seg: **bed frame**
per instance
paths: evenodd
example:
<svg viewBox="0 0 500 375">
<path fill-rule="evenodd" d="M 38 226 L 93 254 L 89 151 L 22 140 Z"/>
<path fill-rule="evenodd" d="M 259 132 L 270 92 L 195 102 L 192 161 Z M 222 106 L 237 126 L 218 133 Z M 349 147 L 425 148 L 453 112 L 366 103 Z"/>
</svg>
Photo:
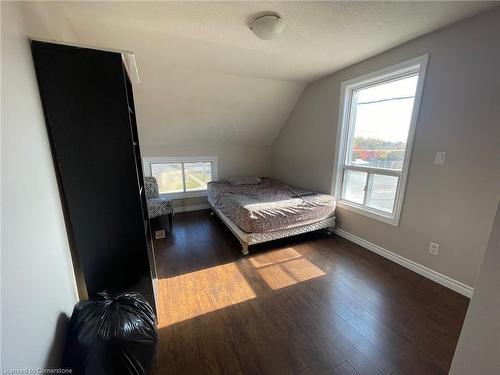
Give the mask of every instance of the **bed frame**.
<svg viewBox="0 0 500 375">
<path fill-rule="evenodd" d="M 243 256 L 249 254 L 248 246 L 292 236 L 314 231 L 324 229 L 326 229 L 329 235 L 333 233 L 335 226 L 335 217 L 331 217 L 309 224 L 296 226 L 296 227 L 268 232 L 256 233 L 248 233 L 243 231 L 218 209 L 214 205 L 210 204 L 212 210 L 211 215 L 216 214 L 236 237 L 241 243 Z"/>
</svg>

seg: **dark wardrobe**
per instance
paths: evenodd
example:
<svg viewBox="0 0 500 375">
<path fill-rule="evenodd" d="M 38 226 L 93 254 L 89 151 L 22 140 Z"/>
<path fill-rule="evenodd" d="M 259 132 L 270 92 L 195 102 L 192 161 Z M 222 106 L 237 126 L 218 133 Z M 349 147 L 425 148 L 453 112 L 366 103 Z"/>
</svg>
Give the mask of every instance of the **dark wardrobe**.
<svg viewBox="0 0 500 375">
<path fill-rule="evenodd" d="M 120 53 L 31 40 L 31 46 L 37 79 L 60 192 L 79 290 L 85 290 L 89 297 L 94 297 L 102 290 L 110 292 L 137 291 L 144 295 L 155 309 L 153 283 L 155 273 L 144 188 L 142 165 L 137 132 L 132 86 Z"/>
</svg>

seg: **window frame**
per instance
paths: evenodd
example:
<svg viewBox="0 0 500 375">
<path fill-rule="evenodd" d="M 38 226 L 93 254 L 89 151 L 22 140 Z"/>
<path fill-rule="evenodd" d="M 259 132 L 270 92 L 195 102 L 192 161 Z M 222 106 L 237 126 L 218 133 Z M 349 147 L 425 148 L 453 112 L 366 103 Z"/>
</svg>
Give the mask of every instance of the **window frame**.
<svg viewBox="0 0 500 375">
<path fill-rule="evenodd" d="M 218 156 L 199 156 L 193 157 L 144 157 L 143 162 L 144 176 L 148 177 L 152 177 L 151 168 L 152 164 L 178 163 L 182 163 L 182 170 L 184 185 L 184 192 L 168 193 L 160 193 L 160 196 L 170 199 L 186 198 L 207 196 L 207 190 L 185 191 L 186 188 L 184 174 L 185 174 L 184 167 L 184 163 L 209 162 L 212 164 L 212 180 L 215 181 L 218 179 Z"/>
<path fill-rule="evenodd" d="M 399 226 L 413 145 L 414 136 L 420 108 L 429 54 L 425 54 L 397 64 L 342 82 L 337 133 L 335 158 L 332 184 L 334 188 L 332 192 L 337 199 L 337 206 L 342 208 L 394 226 Z M 401 171 L 372 167 L 347 165 L 347 159 L 352 146 L 352 138 L 354 134 L 354 128 L 351 120 L 355 106 L 352 105 L 353 94 L 355 90 L 389 82 L 409 76 L 418 73 L 418 78 L 414 102 L 407 139 L 405 154 Z M 344 173 L 345 169 L 366 172 L 369 180 L 369 173 L 383 175 L 398 176 L 393 212 L 389 213 L 349 201 L 341 198 L 342 194 Z M 364 203 L 366 203 L 368 195 L 365 190 Z"/>
</svg>

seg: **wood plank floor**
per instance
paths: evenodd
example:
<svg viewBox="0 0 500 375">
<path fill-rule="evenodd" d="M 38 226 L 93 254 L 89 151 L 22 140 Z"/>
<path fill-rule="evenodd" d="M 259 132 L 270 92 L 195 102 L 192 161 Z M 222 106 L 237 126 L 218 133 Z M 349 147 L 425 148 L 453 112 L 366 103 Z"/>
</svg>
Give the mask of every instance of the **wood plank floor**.
<svg viewBox="0 0 500 375">
<path fill-rule="evenodd" d="M 319 232 L 250 247 L 250 255 L 242 257 L 239 243 L 217 217 L 209 215 L 209 210 L 175 214 L 173 230 L 166 238 L 155 242 L 156 259 L 159 276 L 159 341 L 157 372 L 163 374 L 444 374 L 448 372 L 468 304 L 468 299 L 339 237 Z"/>
</svg>

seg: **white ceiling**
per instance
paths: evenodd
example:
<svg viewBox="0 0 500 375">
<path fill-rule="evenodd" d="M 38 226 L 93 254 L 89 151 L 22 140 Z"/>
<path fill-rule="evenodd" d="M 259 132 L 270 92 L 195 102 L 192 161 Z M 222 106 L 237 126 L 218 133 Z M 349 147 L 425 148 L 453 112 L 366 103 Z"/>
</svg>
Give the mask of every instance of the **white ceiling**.
<svg viewBox="0 0 500 375">
<path fill-rule="evenodd" d="M 307 83 L 431 31 L 497 5 L 491 2 L 211 2 L 201 1 L 197 2 L 64 2 L 63 9 L 82 43 L 135 51 L 141 82 L 134 87 L 141 139 L 144 144 L 169 145 L 189 145 L 205 143 L 226 143 L 268 145 L 272 143 Z M 258 40 L 246 26 L 256 14 L 272 10 L 282 16 L 286 24 L 286 29 L 279 39 L 269 41 Z"/>
</svg>

